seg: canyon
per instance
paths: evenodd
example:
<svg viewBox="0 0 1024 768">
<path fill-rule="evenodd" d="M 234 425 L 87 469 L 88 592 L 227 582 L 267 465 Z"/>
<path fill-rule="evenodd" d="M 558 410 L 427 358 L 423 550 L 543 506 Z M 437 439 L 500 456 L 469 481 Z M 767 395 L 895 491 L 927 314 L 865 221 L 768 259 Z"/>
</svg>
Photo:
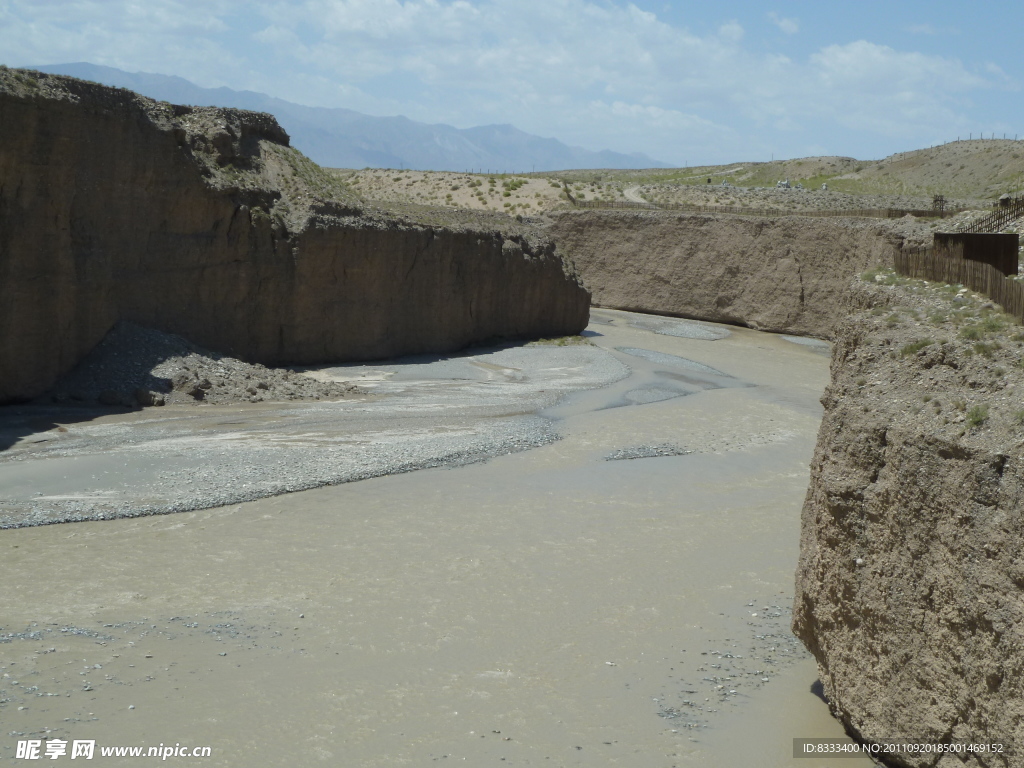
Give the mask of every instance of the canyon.
<svg viewBox="0 0 1024 768">
<path fill-rule="evenodd" d="M 82 414 L 50 404 L 6 407 L 2 432 L 0 524 L 12 528 L 4 578 L 34 585 L 13 614 L 33 643 L 33 622 L 129 627 L 155 621 L 170 633 L 177 613 L 211 621 L 240 604 L 268 664 L 285 632 L 298 653 L 352 654 L 373 674 L 341 678 L 380 711 L 391 701 L 371 692 L 383 681 L 446 710 L 417 719 L 418 736 L 395 757 L 407 761 L 451 749 L 447 710 L 495 695 L 521 714 L 509 719 L 496 707 L 473 727 L 522 725 L 534 745 L 518 754 L 502 743 L 458 747 L 465 755 L 542 757 L 568 745 L 547 727 L 552 711 L 529 717 L 532 686 L 567 685 L 556 665 L 518 654 L 491 630 L 470 674 L 445 653 L 449 642 L 477 649 L 459 602 L 436 602 L 433 589 L 455 582 L 489 627 L 512 626 L 523 607 L 503 585 L 543 597 L 545 616 L 526 623 L 543 638 L 535 654 L 563 654 L 576 673 L 568 733 L 591 749 L 610 745 L 588 730 L 585 701 L 609 693 L 590 663 L 625 687 L 653 674 L 666 687 L 677 672 L 651 660 L 671 646 L 669 627 L 704 649 L 740 637 L 762 599 L 781 618 L 779 580 L 796 548 L 795 511 L 803 500 L 792 629 L 814 657 L 825 697 L 841 728 L 861 742 L 1000 743 L 1006 750 L 973 755 L 904 755 L 889 762 L 915 768 L 1017 765 L 1012 749 L 1024 736 L 1020 669 L 1024 652 L 1024 524 L 1023 332 L 982 295 L 893 274 L 893 256 L 901 247 L 924 243 L 945 222 L 557 209 L 536 217 L 371 201 L 297 152 L 272 117 L 237 110 L 175 106 L 69 78 L 3 69 L 0 80 L 0 403 L 17 403 L 44 395 L 121 321 L 181 336 L 213 352 L 268 366 L 309 366 L 325 386 L 361 387 L 355 400 L 312 406 L 290 404 L 169 406 L 160 421 L 147 410 Z M 131 565 L 135 592 L 101 569 L 79 588 L 80 571 L 69 565 L 50 583 L 25 552 L 40 550 L 60 559 L 67 545 L 46 523 L 77 521 L 111 558 L 142 541 Z M 403 557 L 387 595 L 377 595 L 374 556 L 338 566 L 352 534 L 372 552 L 399 540 Z M 324 736 L 324 751 L 352 749 L 386 766 L 382 750 L 402 736 L 393 718 L 388 735 Z M 543 574 L 573 583 L 585 660 L 554 628 L 566 608 Z M 591 624 L 615 628 L 614 651 L 625 655 L 638 636 L 633 620 L 658 641 L 627 676 Z M 587 597 L 611 560 L 616 578 L 641 590 L 646 608 L 618 589 L 611 615 Z M 697 564 L 685 572 L 702 585 L 683 601 L 664 596 L 676 544 Z M 359 730 L 359 707 L 319 687 L 317 672 L 293 661 L 286 667 Z M 341 592 L 325 588 L 321 574 L 360 585 L 359 628 L 342 643 L 334 634 L 352 616 Z M 165 533 L 191 551 L 184 593 L 161 591 L 179 564 L 159 551 Z M 466 554 L 417 515 L 425 497 L 436 518 L 473 535 L 477 554 Z M 124 724 L 123 697 L 109 687 L 95 706 L 111 739 Z M 735 560 L 754 564 L 738 575 L 707 553 L 722 544 L 688 528 L 728 531 Z M 714 755 L 647 725 L 635 725 L 697 765 Z M 189 670 L 206 665 L 210 639 L 186 634 L 177 647 Z M 715 618 L 710 592 L 735 584 L 752 599 Z M 587 514 L 605 503 L 596 489 L 616 499 L 605 518 L 631 548 L 624 554 Z M 376 648 L 395 633 L 406 639 L 397 684 Z M 281 586 L 244 563 L 271 560 L 281 539 L 288 542 Z M 724 521 L 731 506 L 703 486 L 702 470 L 724 479 L 743 514 Z M 444 551 L 445 566 L 403 570 L 425 557 L 419 535 Z M 76 701 L 48 708 L 51 726 L 80 716 Z M 701 513 L 677 517 L 678 477 Z M 206 525 L 243 544 L 224 553 L 202 532 Z M 693 701 L 674 693 L 660 716 L 677 719 Z M 439 469 L 396 479 L 382 475 L 467 466 L 454 482 Z M 540 348 L 501 345 L 542 336 L 561 340 Z M 119 519 L 174 512 L 181 524 Z M 311 605 L 327 618 L 287 629 Z M 86 568 L 92 553 L 76 542 L 70 563 Z M 425 642 L 402 616 L 414 616 L 435 633 Z M 688 610 L 716 629 L 709 634 L 680 619 Z M 825 387 L 823 341 L 832 341 L 831 380 Z M 159 710 L 146 721 L 145 735 L 161 739 Z M 227 688 L 243 684 L 222 669 L 210 679 Z M 395 614 L 377 625 L 374 594 Z M 663 572 L 639 576 L 654 549 Z M 549 541 L 537 533 L 553 514 L 559 528 Z M 610 490 L 608 477 L 629 484 L 629 499 Z M 491 529 L 516 542 L 511 561 Z M 192 733 L 211 740 L 221 728 L 207 723 Z M 537 555 L 548 546 L 566 555 L 564 563 Z M 762 511 L 756 486 L 770 489 L 771 503 Z M 793 702 L 809 692 L 789 677 Z M 60 658 L 86 652 L 64 641 Z M 273 534 L 267 541 L 247 533 L 263 525 Z M 533 671 L 519 678 L 502 659 Z M 363 509 L 389 520 L 380 530 Z M 708 670 L 678 661 L 689 676 Z M 523 514 L 538 530 L 512 525 Z M 206 567 L 221 581 L 203 584 Z"/>
<path fill-rule="evenodd" d="M 360 205 L 320 169 L 289 146 L 286 133 L 267 115 L 226 109 L 178 107 L 70 78 L 4 69 L 0 81 L 0 402 L 36 397 L 84 357 L 120 319 L 180 335 L 217 352 L 271 365 L 381 358 L 416 352 L 447 352 L 484 340 L 577 334 L 586 324 L 589 296 L 551 243 L 532 229 L 506 217 L 461 215 L 438 220 L 377 210 Z"/>
</svg>

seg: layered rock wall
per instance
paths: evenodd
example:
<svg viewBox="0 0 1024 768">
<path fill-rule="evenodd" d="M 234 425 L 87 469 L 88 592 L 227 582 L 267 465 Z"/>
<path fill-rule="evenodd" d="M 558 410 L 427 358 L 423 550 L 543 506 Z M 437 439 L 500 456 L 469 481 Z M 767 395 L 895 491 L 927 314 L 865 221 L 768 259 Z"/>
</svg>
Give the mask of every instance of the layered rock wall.
<svg viewBox="0 0 1024 768">
<path fill-rule="evenodd" d="M 694 318 L 742 325 L 761 330 L 827 337 L 841 318 L 841 300 L 850 277 L 870 267 L 890 264 L 903 239 L 883 224 L 862 220 L 798 217 L 770 218 L 643 211 L 589 210 L 557 214 L 548 232 L 574 261 L 597 306 Z"/>
<path fill-rule="evenodd" d="M 35 396 L 83 357 L 120 318 L 178 334 L 217 351 L 264 364 L 311 363 L 388 357 L 405 353 L 454 350 L 473 342 L 502 337 L 554 336 L 578 333 L 587 323 L 589 296 L 548 240 L 522 228 L 484 218 L 435 224 L 417 218 L 367 210 L 356 200 L 338 199 L 324 173 L 287 146 L 287 137 L 270 116 L 233 110 L 193 109 L 152 102 L 132 93 L 65 78 L 4 69 L 0 74 L 0 402 Z"/>
<path fill-rule="evenodd" d="M 982 299 L 952 298 L 955 293 L 909 280 L 905 286 L 856 288 L 850 298 L 861 307 L 839 331 L 832 358 L 832 380 L 823 397 L 825 411 L 811 470 L 811 483 L 804 507 L 793 629 L 816 657 L 825 692 L 835 713 L 858 738 L 877 743 L 895 739 L 925 744 L 1003 744 L 1003 753 L 950 756 L 926 755 L 891 761 L 896 766 L 1020 766 L 1024 760 L 1024 421 L 1024 372 L 1018 367 L 1024 335 Z"/>
</svg>

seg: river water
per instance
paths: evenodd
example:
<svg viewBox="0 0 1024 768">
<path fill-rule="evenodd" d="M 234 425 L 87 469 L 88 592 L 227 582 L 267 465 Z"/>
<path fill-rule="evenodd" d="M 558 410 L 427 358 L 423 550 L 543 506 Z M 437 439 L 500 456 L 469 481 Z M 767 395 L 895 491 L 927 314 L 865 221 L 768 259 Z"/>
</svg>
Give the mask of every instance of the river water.
<svg viewBox="0 0 1024 768">
<path fill-rule="evenodd" d="M 18 739 L 93 739 L 100 745 L 209 745 L 213 757 L 168 761 L 220 766 L 422 766 L 431 764 L 569 766 L 818 766 L 832 762 L 793 758 L 793 738 L 843 738 L 843 731 L 814 692 L 816 665 L 788 632 L 801 510 L 828 371 L 827 348 L 743 329 L 595 309 L 586 349 L 549 347 L 536 360 L 530 352 L 471 353 L 408 369 L 399 365 L 326 368 L 317 375 L 360 380 L 376 390 L 375 409 L 401 397 L 435 419 L 472 419 L 473 398 L 510 383 L 536 390 L 481 421 L 538 420 L 561 438 L 473 463 L 442 466 L 175 514 L 0 530 L 0 759 L 13 758 Z M 63 467 L 52 483 L 71 496 L 78 480 L 67 472 L 68 457 L 25 454 L 21 474 L 48 493 L 47 466 Z M 553 385 L 581 372 L 596 354 L 603 362 L 597 388 L 567 391 Z M 86 462 L 92 475 L 104 461 L 129 466 L 109 445 L 100 445 Z M 307 418 L 290 442 L 326 451 Z M 104 417 L 124 430 L 153 416 L 148 413 Z M 139 470 L 133 493 L 140 499 L 155 470 Z M 498 376 L 457 377 L 451 372 L 466 365 Z M 0 483 L 27 495 L 9 466 Z M 209 410 L 197 409 L 194 422 L 210 435 Z M 358 416 L 360 435 L 387 429 Z M 849 768 L 872 763 L 849 758 Z"/>
</svg>

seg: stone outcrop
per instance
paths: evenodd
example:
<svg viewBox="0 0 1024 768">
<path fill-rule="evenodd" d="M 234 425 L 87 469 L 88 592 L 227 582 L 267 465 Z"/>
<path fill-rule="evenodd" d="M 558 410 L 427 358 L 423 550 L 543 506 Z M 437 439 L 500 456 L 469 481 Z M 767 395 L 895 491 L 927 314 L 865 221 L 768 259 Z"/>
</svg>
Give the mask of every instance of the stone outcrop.
<svg viewBox="0 0 1024 768">
<path fill-rule="evenodd" d="M 760 330 L 827 337 L 842 318 L 841 301 L 850 277 L 874 266 L 889 265 L 903 238 L 886 224 L 865 220 L 796 217 L 770 218 L 643 211 L 589 210 L 555 215 L 548 232 L 575 263 L 596 306 L 679 316 L 748 326 Z"/>
<path fill-rule="evenodd" d="M 120 319 L 178 334 L 218 352 L 269 365 L 383 358 L 407 353 L 451 351 L 481 340 L 576 334 L 586 326 L 590 298 L 549 240 L 509 217 L 461 215 L 430 210 L 399 212 L 370 209 L 328 173 L 288 146 L 288 137 L 271 116 L 237 110 L 183 107 L 150 101 L 133 93 L 68 78 L 0 68 L 0 402 L 36 396 L 83 357 Z"/>
<path fill-rule="evenodd" d="M 1004 744 L 1004 753 L 942 757 L 932 754 L 889 761 L 896 766 L 1020 766 L 1024 757 L 1024 415 L 1024 374 L 1019 365 L 1024 334 L 983 299 L 948 288 L 891 278 L 897 286 L 856 286 L 844 308 L 861 307 L 838 332 L 832 359 L 832 380 L 822 399 L 825 410 L 811 470 L 811 482 L 804 508 L 793 629 L 817 659 L 825 694 L 850 733 L 870 743 L 896 739 L 921 743 Z"/>
</svg>

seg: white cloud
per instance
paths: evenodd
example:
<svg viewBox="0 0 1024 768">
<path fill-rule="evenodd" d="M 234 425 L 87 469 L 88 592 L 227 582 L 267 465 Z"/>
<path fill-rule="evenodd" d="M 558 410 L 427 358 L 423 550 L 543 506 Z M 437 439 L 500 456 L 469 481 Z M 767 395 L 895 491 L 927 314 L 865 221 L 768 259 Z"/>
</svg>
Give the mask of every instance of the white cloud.
<svg viewBox="0 0 1024 768">
<path fill-rule="evenodd" d="M 768 13 L 768 16 L 777 27 L 786 34 L 796 34 L 799 30 L 799 23 L 797 19 L 785 18 L 779 16 L 776 12 L 773 11 Z"/>
<path fill-rule="evenodd" d="M 927 126 L 966 124 L 958 109 L 958 94 L 968 94 L 994 87 L 995 83 L 966 69 L 959 60 L 913 52 L 901 52 L 888 47 L 861 40 L 845 45 L 828 46 L 810 57 L 808 87 L 809 105 L 815 103 L 838 124 L 895 136 L 921 130 Z"/>
<path fill-rule="evenodd" d="M 743 28 L 735 19 L 719 27 L 718 33 L 720 38 L 725 41 L 732 43 L 737 43 L 741 41 L 745 33 Z"/>
<path fill-rule="evenodd" d="M 0 47 L 7 64 L 31 65 L 84 61 L 136 71 L 172 72 L 206 85 L 224 85 L 239 73 L 240 60 L 221 45 L 217 38 L 230 32 L 229 15 L 247 5 L 239 0 L 153 0 L 147 3 L 128 0 L 13 0 L 3 4 L 4 17 L 0 29 Z M 222 73 L 227 77 L 222 81 L 209 73 Z"/>
<path fill-rule="evenodd" d="M 645 152 L 669 160 L 682 158 L 681 143 L 745 155 L 760 148 L 761 134 L 852 129 L 899 136 L 945 121 L 954 131 L 965 121 L 971 96 L 987 89 L 1015 87 L 1011 79 L 996 64 L 982 64 L 976 72 L 955 58 L 898 50 L 866 41 L 826 46 L 809 56 L 787 56 L 762 48 L 735 20 L 700 35 L 622 0 L 259 0 L 7 0 L 0 0 L 0 49 L 10 64 L 88 61 L 127 69 L 177 74 L 203 85 L 247 88 L 314 105 L 343 106 L 378 114 L 405 114 L 414 119 L 462 126 L 510 122 L 521 128 L 583 146 Z M 772 12 L 768 18 L 785 33 L 796 34 L 800 23 Z"/>
</svg>

